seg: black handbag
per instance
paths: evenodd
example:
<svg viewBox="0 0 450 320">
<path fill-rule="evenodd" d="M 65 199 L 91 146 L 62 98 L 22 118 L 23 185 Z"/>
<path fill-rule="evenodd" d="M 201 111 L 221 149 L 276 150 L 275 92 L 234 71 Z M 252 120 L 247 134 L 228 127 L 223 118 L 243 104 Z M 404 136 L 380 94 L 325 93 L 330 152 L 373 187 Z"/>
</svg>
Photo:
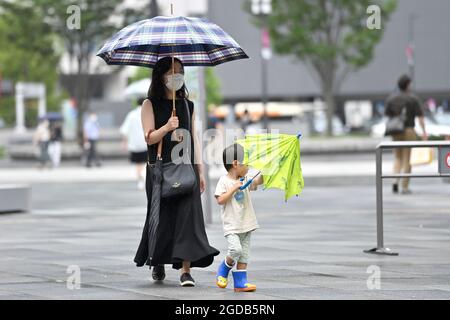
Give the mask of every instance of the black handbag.
<svg viewBox="0 0 450 320">
<path fill-rule="evenodd" d="M 385 136 L 404 133 L 403 132 L 405 131 L 406 124 L 405 124 L 407 116 L 406 115 L 406 107 L 403 107 L 401 113 L 398 115 L 393 116 L 388 118 L 388 120 L 386 124 Z"/>
<path fill-rule="evenodd" d="M 197 181 L 193 166 L 193 164 L 189 162 L 190 163 L 183 163 L 177 164 L 172 162 L 162 163 L 162 178 L 161 197 L 164 199 L 171 199 L 191 193 L 197 185 Z M 184 104 L 186 108 L 188 117 L 188 130 L 191 134 L 190 115 L 189 107 L 186 100 L 184 98 Z M 158 144 L 157 161 L 162 161 L 161 153 L 162 151 L 162 140 Z M 190 147 L 186 150 L 189 157 L 189 151 Z"/>
</svg>

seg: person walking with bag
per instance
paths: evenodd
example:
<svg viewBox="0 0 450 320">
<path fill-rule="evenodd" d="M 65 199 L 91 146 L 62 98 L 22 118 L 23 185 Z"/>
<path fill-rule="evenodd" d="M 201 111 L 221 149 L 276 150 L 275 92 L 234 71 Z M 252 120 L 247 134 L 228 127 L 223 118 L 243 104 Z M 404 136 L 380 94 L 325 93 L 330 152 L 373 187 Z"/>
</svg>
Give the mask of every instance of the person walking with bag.
<svg viewBox="0 0 450 320">
<path fill-rule="evenodd" d="M 414 141 L 418 138 L 414 129 L 416 116 L 418 117 L 422 132 L 422 139 L 427 141 L 427 135 L 425 126 L 424 115 L 422 104 L 419 98 L 411 93 L 410 89 L 411 83 L 411 78 L 406 75 L 399 77 L 398 84 L 399 93 L 394 94 L 389 97 L 386 102 L 385 115 L 389 118 L 386 127 L 386 135 L 391 135 L 394 141 Z M 395 155 L 394 170 L 394 174 L 405 173 L 411 173 L 411 164 L 410 162 L 411 148 L 397 148 L 393 150 Z M 403 178 L 402 183 L 402 194 L 410 194 L 409 183 L 409 178 Z M 394 194 L 399 192 L 399 187 L 400 179 L 397 179 L 392 188 Z"/>
<path fill-rule="evenodd" d="M 195 129 L 195 115 L 193 103 L 188 100 L 187 90 L 184 81 L 184 70 L 182 62 L 178 59 L 174 59 L 174 74 L 172 74 L 172 57 L 164 57 L 157 62 L 152 73 L 152 79 L 147 98 L 142 104 L 142 125 L 148 147 L 149 164 L 147 165 L 146 190 L 148 203 L 147 210 L 147 215 L 140 243 L 134 260 L 137 266 L 149 265 L 153 267 L 152 275 L 154 280 L 163 280 L 165 276 L 164 264 L 172 264 L 172 268 L 181 270 L 180 282 L 181 286 L 194 286 L 195 282 L 190 273 L 190 268 L 195 267 L 203 268 L 212 265 L 215 256 L 219 254 L 218 250 L 209 245 L 208 238 L 206 233 L 201 202 L 201 194 L 206 188 L 201 157 L 201 148 Z M 152 257 L 149 257 L 149 224 L 150 204 L 153 188 L 151 176 L 152 164 L 156 162 L 159 142 L 162 142 L 161 155 L 163 164 L 173 163 L 172 151 L 181 142 L 172 140 L 173 132 L 177 128 L 191 131 L 188 149 L 188 155 L 195 172 L 195 186 L 191 192 L 172 199 L 161 199 L 158 225 L 155 248 Z M 172 116 L 172 90 L 176 91 L 175 107 L 177 116 Z"/>
</svg>

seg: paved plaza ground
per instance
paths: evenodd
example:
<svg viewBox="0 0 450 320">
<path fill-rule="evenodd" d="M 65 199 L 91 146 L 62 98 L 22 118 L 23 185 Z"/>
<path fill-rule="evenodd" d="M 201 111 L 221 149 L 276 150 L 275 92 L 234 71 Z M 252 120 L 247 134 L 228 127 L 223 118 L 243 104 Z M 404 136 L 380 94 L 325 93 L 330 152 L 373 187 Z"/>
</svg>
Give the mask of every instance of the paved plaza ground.
<svg viewBox="0 0 450 320">
<path fill-rule="evenodd" d="M 148 267 L 136 268 L 133 259 L 140 237 L 145 217 L 146 193 L 137 190 L 132 178 L 133 171 L 125 165 L 105 166 L 101 170 L 116 171 L 116 176 L 102 176 L 99 171 L 67 167 L 55 170 L 54 179 L 32 179 L 32 211 L 27 213 L 0 214 L 0 299 L 271 299 L 450 299 L 450 185 L 439 179 L 412 180 L 414 194 L 406 196 L 391 195 L 389 182 L 385 182 L 385 245 L 401 254 L 396 257 L 364 254 L 362 250 L 374 247 L 376 243 L 375 214 L 375 190 L 372 172 L 365 172 L 373 158 L 369 157 L 357 160 L 341 159 L 335 163 L 335 167 L 325 167 L 327 159 L 303 158 L 304 168 L 311 167 L 310 174 L 305 171 L 305 188 L 302 195 L 285 203 L 281 192 L 270 190 L 253 192 L 252 197 L 261 228 L 253 234 L 249 279 L 258 286 L 255 293 L 234 293 L 231 287 L 223 290 L 216 287 L 214 281 L 215 271 L 225 252 L 226 242 L 222 235 L 218 206 L 213 203 L 213 223 L 206 227 L 210 243 L 222 252 L 207 269 L 193 269 L 192 273 L 197 283 L 195 288 L 180 288 L 178 282 L 179 272 L 166 267 L 167 277 L 163 284 L 152 282 Z M 80 267 L 82 288 L 72 290 L 67 288 L 68 266 Z M 380 270 L 380 289 L 369 289 L 366 283 L 374 266 Z M 355 170 L 329 176 L 326 172 L 348 167 L 351 162 Z M 2 167 L 0 177 L 10 177 L 19 171 Z M 96 179 L 84 179 L 74 176 L 77 170 Z M 325 173 L 319 174 L 321 162 Z M 214 178 L 210 189 L 216 184 Z"/>
</svg>

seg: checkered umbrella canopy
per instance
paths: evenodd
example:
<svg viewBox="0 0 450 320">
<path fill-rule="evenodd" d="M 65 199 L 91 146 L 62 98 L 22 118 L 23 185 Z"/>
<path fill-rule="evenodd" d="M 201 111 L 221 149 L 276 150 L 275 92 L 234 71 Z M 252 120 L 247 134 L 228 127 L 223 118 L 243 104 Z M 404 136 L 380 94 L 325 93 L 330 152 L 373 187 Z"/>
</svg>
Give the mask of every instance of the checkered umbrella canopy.
<svg viewBox="0 0 450 320">
<path fill-rule="evenodd" d="M 214 66 L 229 61 L 248 58 L 247 54 L 242 50 L 237 42 L 217 25 L 203 18 L 175 17 L 167 17 L 160 16 L 140 21 L 130 25 L 121 30 L 110 39 L 106 43 L 96 54 L 104 59 L 109 65 L 132 65 L 148 67 L 152 68 L 161 57 L 172 56 L 179 58 L 185 66 Z"/>
</svg>

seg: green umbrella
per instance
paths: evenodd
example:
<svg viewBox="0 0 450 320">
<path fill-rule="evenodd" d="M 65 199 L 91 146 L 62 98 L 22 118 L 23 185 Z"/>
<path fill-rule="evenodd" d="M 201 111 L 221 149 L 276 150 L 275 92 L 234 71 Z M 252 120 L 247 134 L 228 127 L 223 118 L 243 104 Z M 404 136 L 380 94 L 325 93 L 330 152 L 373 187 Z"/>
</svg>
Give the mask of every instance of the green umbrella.
<svg viewBox="0 0 450 320">
<path fill-rule="evenodd" d="M 300 147 L 299 138 L 301 134 L 297 135 L 279 134 L 252 134 L 235 141 L 244 148 L 244 163 L 259 170 L 263 176 L 264 184 L 263 189 L 277 188 L 285 191 L 285 202 L 294 195 L 299 195 L 304 187 L 304 179 L 303 181 L 300 159 Z"/>
</svg>

